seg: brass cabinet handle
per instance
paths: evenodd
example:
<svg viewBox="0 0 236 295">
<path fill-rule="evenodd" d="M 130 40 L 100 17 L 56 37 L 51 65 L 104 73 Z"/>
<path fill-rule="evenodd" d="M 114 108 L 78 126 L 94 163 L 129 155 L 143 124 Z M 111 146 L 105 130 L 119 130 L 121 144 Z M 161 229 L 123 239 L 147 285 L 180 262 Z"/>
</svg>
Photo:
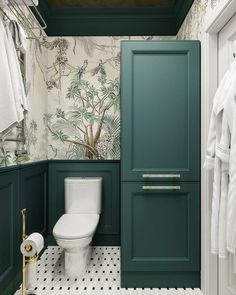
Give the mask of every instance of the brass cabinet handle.
<svg viewBox="0 0 236 295">
<path fill-rule="evenodd" d="M 143 174 L 142 177 L 145 178 L 180 178 L 180 174 Z"/>
<path fill-rule="evenodd" d="M 179 186 L 144 186 L 146 185 L 142 186 L 142 189 L 147 190 L 179 190 L 182 188 Z"/>
</svg>

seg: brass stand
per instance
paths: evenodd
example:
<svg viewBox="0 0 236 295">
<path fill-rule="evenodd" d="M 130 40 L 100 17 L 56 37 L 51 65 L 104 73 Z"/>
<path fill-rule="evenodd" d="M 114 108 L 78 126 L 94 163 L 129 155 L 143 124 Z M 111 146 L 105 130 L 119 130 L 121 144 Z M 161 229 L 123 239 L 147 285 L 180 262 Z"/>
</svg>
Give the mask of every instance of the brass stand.
<svg viewBox="0 0 236 295">
<path fill-rule="evenodd" d="M 26 295 L 26 279 L 25 275 L 26 271 L 26 260 L 24 255 L 23 254 L 22 267 L 22 295 Z M 21 212 L 22 214 L 22 243 L 27 237 L 25 232 L 26 222 L 26 208 L 24 208 L 24 210 L 23 208 Z"/>
<path fill-rule="evenodd" d="M 37 261 L 38 257 L 37 255 L 31 256 L 32 257 L 27 257 L 24 255 L 23 254 L 22 263 L 22 295 L 26 295 L 26 265 L 31 263 Z M 27 238 L 26 231 L 26 208 L 25 208 L 21 210 L 22 216 L 22 242 Z M 29 245 L 25 245 L 25 248 L 26 252 L 30 252 L 32 250 L 32 246 L 28 244 Z"/>
</svg>

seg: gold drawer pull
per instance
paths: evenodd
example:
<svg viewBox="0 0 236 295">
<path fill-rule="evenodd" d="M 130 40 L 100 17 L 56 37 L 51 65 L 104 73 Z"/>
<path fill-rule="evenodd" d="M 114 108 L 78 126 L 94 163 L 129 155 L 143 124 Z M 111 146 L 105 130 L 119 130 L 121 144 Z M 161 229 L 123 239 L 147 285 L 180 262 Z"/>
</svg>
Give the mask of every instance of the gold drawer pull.
<svg viewBox="0 0 236 295">
<path fill-rule="evenodd" d="M 142 177 L 145 178 L 180 178 L 180 174 L 143 174 Z"/>
<path fill-rule="evenodd" d="M 179 190 L 182 188 L 179 186 L 142 186 L 142 189 L 147 190 Z"/>
</svg>

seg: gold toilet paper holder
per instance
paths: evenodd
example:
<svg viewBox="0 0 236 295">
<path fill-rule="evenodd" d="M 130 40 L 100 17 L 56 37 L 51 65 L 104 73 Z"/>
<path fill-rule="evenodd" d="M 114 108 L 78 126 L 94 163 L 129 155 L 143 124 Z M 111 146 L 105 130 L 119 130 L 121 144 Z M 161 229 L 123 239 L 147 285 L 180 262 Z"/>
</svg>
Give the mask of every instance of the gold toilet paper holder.
<svg viewBox="0 0 236 295">
<path fill-rule="evenodd" d="M 29 263 L 35 262 L 35 259 L 37 262 L 38 256 L 36 255 L 30 257 L 27 257 L 24 255 L 23 254 L 22 263 L 22 295 L 26 295 L 26 265 Z M 21 210 L 22 216 L 22 241 L 23 243 L 26 238 L 27 240 L 26 229 L 26 208 L 25 208 Z M 25 247 L 26 252 L 30 252 L 32 250 L 32 246 L 30 244 L 26 244 Z"/>
</svg>

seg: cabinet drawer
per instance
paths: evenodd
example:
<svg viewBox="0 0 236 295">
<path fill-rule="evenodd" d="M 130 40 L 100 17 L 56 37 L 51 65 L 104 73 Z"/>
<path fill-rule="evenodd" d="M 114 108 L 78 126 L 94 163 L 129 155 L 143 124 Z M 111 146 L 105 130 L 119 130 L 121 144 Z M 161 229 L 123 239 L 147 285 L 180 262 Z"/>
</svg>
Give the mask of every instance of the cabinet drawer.
<svg viewBox="0 0 236 295">
<path fill-rule="evenodd" d="M 128 183 L 122 183 L 122 222 L 121 226 L 122 266 L 122 271 L 196 271 L 200 269 L 200 197 L 199 192 L 200 188 L 199 183 L 184 183 L 180 182 L 178 185 L 171 183 L 152 183 L 147 185 L 146 183 Z"/>
</svg>

